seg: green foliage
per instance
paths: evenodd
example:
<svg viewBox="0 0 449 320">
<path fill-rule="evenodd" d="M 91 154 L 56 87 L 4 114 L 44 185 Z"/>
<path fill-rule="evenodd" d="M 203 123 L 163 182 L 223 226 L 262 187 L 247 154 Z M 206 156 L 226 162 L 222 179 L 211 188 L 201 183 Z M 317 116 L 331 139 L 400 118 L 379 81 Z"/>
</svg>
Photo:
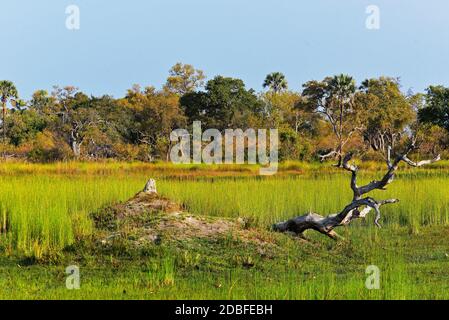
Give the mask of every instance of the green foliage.
<svg viewBox="0 0 449 320">
<path fill-rule="evenodd" d="M 205 77 L 203 72 L 188 64 L 177 63 L 169 71 L 167 82 L 160 91 L 150 86 L 143 88 L 135 84 L 123 98 L 116 99 L 107 95 L 96 97 L 87 95 L 72 86 L 55 87 L 51 94 L 43 90 L 36 91 L 29 102 L 20 100 L 14 85 L 11 81 L 0 81 L 0 98 L 3 108 L 2 134 L 4 138 L 1 147 L 3 155 L 43 162 L 72 159 L 92 160 L 107 159 L 153 161 L 168 160 L 171 146 L 170 133 L 177 128 L 189 128 L 193 121 L 201 120 L 204 129 L 214 128 L 220 130 L 240 128 L 278 128 L 282 135 L 280 153 L 282 160 L 314 159 L 327 153 L 341 160 L 342 154 L 350 150 L 362 151 L 366 158 L 380 159 L 380 155 L 385 154 L 388 145 L 401 148 L 411 133 L 421 133 L 420 143 L 424 145 L 422 155 L 447 148 L 449 134 L 448 105 L 449 89 L 439 86 L 430 86 L 425 94 L 403 94 L 398 79 L 383 77 L 364 80 L 358 88 L 352 76 L 343 74 L 327 77 L 320 81 L 313 80 L 305 83 L 302 92 L 288 90 L 287 80 L 282 72 L 274 72 L 267 75 L 263 84 L 268 90 L 258 94 L 252 89 L 247 88 L 241 79 L 219 76 L 208 81 L 203 90 Z M 427 123 L 446 128 L 447 133 L 438 132 L 438 140 L 424 133 Z"/>
<path fill-rule="evenodd" d="M 168 91 L 181 95 L 191 92 L 196 90 L 204 85 L 205 76 L 203 71 L 195 69 L 192 65 L 187 64 L 177 63 L 170 69 L 168 78 L 164 88 Z"/>
<path fill-rule="evenodd" d="M 151 155 L 156 158 L 161 158 L 166 161 L 169 152 L 170 143 L 169 139 L 171 131 L 177 128 L 181 128 L 186 125 L 185 118 L 180 109 L 178 95 L 164 91 L 156 91 L 153 87 L 149 87 L 142 90 L 137 85 L 131 90 L 129 90 L 127 96 L 119 102 L 122 108 L 126 109 L 131 118 L 130 137 L 130 142 L 147 145 Z"/>
<path fill-rule="evenodd" d="M 449 131 L 449 88 L 441 86 L 430 86 L 427 90 L 426 89 L 427 93 L 425 97 L 426 101 L 425 107 L 419 110 L 418 115 L 421 122 L 427 123 L 431 123 L 439 126 Z"/>
<path fill-rule="evenodd" d="M 6 107 L 6 103 L 10 100 L 19 98 L 18 97 L 18 92 L 13 82 L 5 80 L 1 80 L 3 81 L 0 81 L 0 100 L 4 106 L 5 107 Z"/>
<path fill-rule="evenodd" d="M 361 90 L 357 96 L 357 103 L 361 105 L 362 112 L 361 116 L 365 125 L 363 132 L 364 139 L 368 141 L 372 147 L 376 150 L 385 148 L 387 144 L 393 147 L 400 139 L 406 126 L 411 124 L 415 118 L 415 114 L 412 108 L 412 105 L 409 100 L 400 90 L 400 85 L 397 79 L 382 77 L 378 79 L 370 79 L 366 80 L 362 83 Z"/>
<path fill-rule="evenodd" d="M 47 125 L 47 120 L 34 109 L 24 109 L 26 110 L 15 111 L 7 118 L 6 123 L 7 130 L 10 143 L 15 146 L 19 146 L 23 143 L 31 141 L 36 138 L 37 134 L 45 129 Z"/>
<path fill-rule="evenodd" d="M 3 139 L 6 140 L 7 134 L 6 121 L 7 109 L 7 105 L 8 101 L 12 102 L 12 103 L 17 101 L 13 99 L 18 99 L 18 92 L 15 86 L 11 81 L 3 80 L 1 81 L 0 82 L 0 101 L 2 105 L 2 123 Z"/>
<path fill-rule="evenodd" d="M 265 79 L 263 85 L 264 88 L 269 88 L 273 93 L 277 94 L 284 90 L 288 89 L 288 83 L 285 77 L 285 75 L 279 72 L 275 72 L 268 74 Z"/>
<path fill-rule="evenodd" d="M 354 100 L 356 92 L 356 87 L 355 80 L 349 75 L 340 74 L 332 77 L 327 77 L 321 81 L 309 81 L 303 85 L 303 95 L 306 100 L 305 106 L 308 106 L 309 111 L 319 114 L 324 120 L 328 122 L 332 130 L 335 142 L 333 150 L 340 163 L 342 156 L 345 151 L 344 148 L 360 125 L 360 106 Z"/>
<path fill-rule="evenodd" d="M 301 135 L 296 132 L 291 128 L 287 126 L 282 126 L 279 131 L 280 149 L 279 157 L 281 161 L 290 160 L 311 160 L 310 155 L 313 154 L 313 147 L 309 139 L 305 136 Z"/>
<path fill-rule="evenodd" d="M 180 101 L 190 122 L 197 120 L 202 121 L 206 127 L 222 130 L 229 128 L 241 128 L 243 129 L 248 127 L 248 120 L 251 114 L 256 114 L 262 110 L 262 105 L 252 89 L 246 90 L 243 80 L 218 76 L 207 82 L 206 88 L 206 92 L 195 92 L 184 95 Z"/>
</svg>

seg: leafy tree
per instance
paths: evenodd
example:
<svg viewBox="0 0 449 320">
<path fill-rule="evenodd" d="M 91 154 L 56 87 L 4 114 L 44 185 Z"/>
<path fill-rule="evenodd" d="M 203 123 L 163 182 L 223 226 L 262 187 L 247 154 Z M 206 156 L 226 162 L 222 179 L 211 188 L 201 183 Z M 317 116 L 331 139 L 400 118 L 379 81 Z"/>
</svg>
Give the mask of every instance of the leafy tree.
<svg viewBox="0 0 449 320">
<path fill-rule="evenodd" d="M 361 90 L 357 96 L 357 104 L 359 104 L 363 113 L 363 121 L 365 125 L 363 132 L 364 139 L 368 142 L 373 149 L 387 155 L 387 146 L 394 148 L 401 138 L 407 125 L 409 125 L 415 116 L 411 101 L 415 98 L 410 95 L 410 99 L 401 92 L 398 79 L 383 77 L 376 79 L 368 79 L 362 82 L 360 89 Z"/>
<path fill-rule="evenodd" d="M 158 157 L 163 156 L 168 160 L 170 145 L 169 137 L 171 132 L 177 128 L 185 127 L 185 118 L 179 104 L 179 98 L 177 94 L 165 91 L 157 91 L 152 87 L 148 87 L 142 90 L 137 85 L 133 89 L 129 90 L 125 98 L 121 100 L 120 104 L 131 112 L 133 121 L 134 131 L 131 135 L 135 138 L 134 143 L 139 144 L 144 144 L 148 146 L 148 153 L 151 153 L 153 157 Z"/>
<path fill-rule="evenodd" d="M 437 125 L 434 125 L 430 123 L 418 123 L 418 126 L 415 127 L 413 131 L 414 135 L 416 136 L 420 146 L 420 153 L 427 156 L 441 154 L 446 157 L 449 156 L 449 132 L 445 129 Z"/>
<path fill-rule="evenodd" d="M 57 114 L 55 112 L 55 96 L 50 96 L 46 90 L 39 90 L 33 93 L 32 98 L 29 104 L 29 108 L 35 110 L 39 114 L 53 119 L 57 118 Z"/>
<path fill-rule="evenodd" d="M 316 122 L 318 117 L 307 109 L 306 99 L 296 92 L 288 91 L 284 91 L 277 94 L 265 93 L 261 95 L 261 99 L 264 103 L 264 113 L 266 124 L 270 127 L 277 128 L 283 125 L 287 125 L 297 134 L 301 133 L 308 134 L 316 134 Z"/>
<path fill-rule="evenodd" d="M 263 86 L 269 90 L 257 95 L 239 79 L 218 76 L 208 82 L 203 90 L 205 75 L 192 66 L 179 63 L 171 68 L 169 77 L 163 89 L 132 87 L 123 99 L 115 99 L 107 95 L 98 97 L 87 96 L 74 87 L 56 87 L 50 96 L 45 90 L 36 91 L 29 102 L 19 100 L 14 84 L 9 81 L 0 81 L 0 99 L 3 109 L 2 129 L 4 137 L 1 147 L 5 152 L 16 155 L 27 155 L 30 160 L 51 161 L 74 157 L 134 159 L 145 160 L 156 158 L 168 159 L 171 144 L 169 137 L 173 129 L 182 128 L 196 120 L 203 121 L 203 128 L 216 128 L 222 131 L 228 128 L 278 128 L 280 140 L 280 159 L 309 159 L 319 150 L 327 151 L 320 158 L 335 156 L 341 166 L 343 153 L 348 150 L 359 149 L 367 142 L 376 150 L 387 151 L 384 147 L 402 143 L 412 134 L 422 140 L 423 149 L 426 154 L 448 146 L 449 137 L 449 89 L 441 86 L 430 86 L 425 94 L 403 94 L 398 79 L 383 77 L 365 80 L 358 89 L 352 76 L 340 75 L 306 83 L 302 93 L 289 90 L 284 75 L 278 72 L 267 75 Z"/>
<path fill-rule="evenodd" d="M 319 123 L 320 117 L 315 113 L 310 111 L 307 100 L 302 95 L 298 95 L 299 99 L 295 103 L 294 107 L 291 111 L 287 120 L 290 125 L 295 131 L 297 133 L 302 133 L 307 135 L 310 137 L 316 137 L 319 133 Z"/>
<path fill-rule="evenodd" d="M 441 127 L 449 131 L 449 88 L 441 86 L 429 86 L 426 91 L 425 100 L 425 106 L 418 111 L 418 117 L 421 122 L 426 123 L 430 123 Z"/>
<path fill-rule="evenodd" d="M 18 146 L 25 142 L 33 140 L 39 132 L 42 132 L 46 127 L 47 123 L 44 117 L 38 114 L 36 110 L 32 109 L 20 109 L 18 110 L 13 110 L 10 115 L 6 120 L 5 124 L 8 129 L 8 137 L 11 144 Z"/>
<path fill-rule="evenodd" d="M 171 68 L 169 72 L 169 76 L 165 85 L 166 90 L 177 94 L 182 95 L 196 90 L 204 85 L 205 76 L 202 70 L 196 69 L 191 65 L 187 64 L 177 63 Z"/>
<path fill-rule="evenodd" d="M 207 82 L 206 88 L 206 92 L 192 92 L 182 96 L 180 101 L 190 122 L 197 120 L 201 121 L 209 128 L 215 128 L 222 130 L 229 128 L 246 128 L 250 125 L 249 120 L 255 114 L 261 114 L 263 107 L 262 103 L 255 94 L 254 89 L 247 90 L 243 81 L 239 79 L 218 76 Z"/>
<path fill-rule="evenodd" d="M 84 138 L 87 142 L 85 146 L 88 156 L 92 158 L 110 158 L 116 156 L 115 149 L 115 145 L 121 143 L 126 139 L 127 129 L 134 126 L 130 117 L 130 113 L 119 105 L 117 101 L 110 96 L 105 95 L 100 97 L 89 97 L 89 109 L 92 113 L 90 117 L 94 121 L 86 128 Z"/>
<path fill-rule="evenodd" d="M 15 101 L 12 99 L 16 99 L 18 98 L 18 94 L 17 90 L 15 86 L 11 81 L 3 80 L 1 81 L 0 82 L 0 100 L 2 104 L 2 111 L 3 133 L 3 139 L 6 140 L 6 123 L 7 105 L 8 101 Z"/>
<path fill-rule="evenodd" d="M 75 157 L 78 158 L 81 156 L 81 147 L 85 141 L 85 139 L 91 129 L 100 122 L 99 116 L 97 111 L 91 104 L 91 99 L 76 88 L 71 86 L 62 88 L 55 87 L 53 94 L 55 100 L 54 113 L 58 115 L 58 120 L 54 122 L 55 129 L 65 140 L 70 146 Z"/>
<path fill-rule="evenodd" d="M 308 100 L 309 110 L 323 116 L 328 121 L 332 128 L 333 133 L 336 140 L 336 146 L 332 151 L 324 155 L 320 155 L 321 161 L 328 157 L 333 156 L 338 159 L 338 165 L 341 165 L 344 151 L 344 147 L 354 133 L 359 129 L 357 115 L 358 117 L 357 106 L 354 102 L 354 98 L 356 91 L 355 81 L 351 76 L 341 74 L 333 77 L 328 77 L 321 81 L 310 81 L 304 84 L 303 97 Z"/>
<path fill-rule="evenodd" d="M 288 89 L 288 84 L 284 74 L 283 74 L 279 72 L 275 72 L 268 74 L 265 79 L 263 85 L 264 88 L 269 88 L 273 93 L 278 94 L 282 91 Z"/>
<path fill-rule="evenodd" d="M 312 154 L 313 146 L 310 138 L 305 135 L 298 134 L 294 129 L 287 125 L 285 123 L 279 127 L 279 141 L 280 139 L 279 158 L 281 160 L 310 160 L 310 155 Z"/>
<path fill-rule="evenodd" d="M 11 112 L 11 116 L 6 119 L 6 125 L 8 133 L 9 142 L 16 147 L 28 142 L 32 143 L 37 137 L 39 133 L 42 133 L 55 118 L 50 117 L 51 113 L 50 111 L 53 106 L 54 101 L 45 90 L 39 90 L 34 93 L 28 104 L 23 101 L 19 100 L 12 104 L 14 107 Z"/>
</svg>

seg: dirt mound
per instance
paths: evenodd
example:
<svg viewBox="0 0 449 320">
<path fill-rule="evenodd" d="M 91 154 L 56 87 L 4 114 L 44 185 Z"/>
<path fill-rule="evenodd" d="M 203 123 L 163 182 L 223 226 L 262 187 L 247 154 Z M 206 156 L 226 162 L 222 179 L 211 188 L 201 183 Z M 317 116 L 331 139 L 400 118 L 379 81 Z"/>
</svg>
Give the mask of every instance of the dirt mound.
<svg viewBox="0 0 449 320">
<path fill-rule="evenodd" d="M 104 246 L 110 244 L 118 239 L 125 239 L 134 246 L 158 245 L 164 242 L 176 243 L 200 240 L 212 241 L 228 237 L 260 246 L 272 246 L 269 234 L 248 227 L 248 223 L 243 219 L 232 219 L 208 217 L 194 215 L 184 211 L 180 205 L 153 192 L 140 192 L 126 202 L 102 210 L 93 217 L 99 231 L 100 241 Z"/>
<path fill-rule="evenodd" d="M 143 238 L 139 240 L 150 240 L 159 239 L 163 234 L 165 238 L 183 240 L 191 238 L 200 238 L 222 236 L 232 231 L 238 231 L 243 227 L 239 223 L 223 219 L 214 219 L 195 216 L 182 211 L 182 209 L 178 204 L 155 193 L 149 193 L 141 192 L 127 202 L 116 207 L 118 219 L 127 222 L 129 226 L 143 218 L 147 223 L 134 225 L 141 228 Z"/>
<path fill-rule="evenodd" d="M 182 210 L 180 206 L 170 200 L 160 196 L 156 193 L 152 193 L 140 192 L 133 197 L 124 204 L 120 204 L 115 207 L 119 210 L 117 218 L 122 219 L 128 217 L 140 215 L 142 212 L 155 211 L 163 211 L 169 213 L 178 212 Z"/>
</svg>

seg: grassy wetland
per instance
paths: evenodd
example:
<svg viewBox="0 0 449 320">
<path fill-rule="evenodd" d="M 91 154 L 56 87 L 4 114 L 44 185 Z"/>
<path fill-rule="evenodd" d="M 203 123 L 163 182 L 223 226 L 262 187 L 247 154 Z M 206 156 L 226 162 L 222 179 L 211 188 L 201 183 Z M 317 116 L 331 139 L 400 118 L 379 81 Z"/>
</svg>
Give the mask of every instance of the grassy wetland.
<svg viewBox="0 0 449 320">
<path fill-rule="evenodd" d="M 2 5 L 2 35 L 0 97 L 0 300 L 290 300 L 449 300 L 449 66 L 447 62 L 449 26 L 449 1 L 362 1 L 180 1 L 94 1 L 15 1 Z M 180 302 L 172 316 L 214 315 L 215 310 L 190 307 Z M 253 306 L 238 306 L 232 313 L 238 317 L 255 314 Z"/>
<path fill-rule="evenodd" d="M 382 209 L 381 230 L 374 226 L 373 217 L 336 230 L 346 239 L 336 242 L 311 231 L 307 232 L 308 241 L 268 231 L 272 223 L 312 211 L 326 215 L 338 211 L 351 200 L 348 174 L 319 164 L 283 163 L 277 176 L 258 177 L 256 168 L 247 166 L 227 167 L 152 165 L 112 162 L 108 163 L 62 163 L 45 165 L 18 163 L 2 163 L 0 170 L 0 299 L 7 299 L 233 299 L 449 299 L 449 195 L 448 191 L 449 163 L 443 162 L 422 169 L 410 170 L 404 166 L 387 191 L 379 191 L 374 195 L 379 199 L 395 197 L 402 201 Z M 96 219 L 103 208 L 126 201 L 140 191 L 149 177 L 156 177 L 160 194 L 182 205 L 183 210 L 195 215 L 227 219 L 242 218 L 260 243 L 270 243 L 274 246 L 264 246 L 240 240 L 231 234 L 209 240 L 205 239 L 175 245 L 165 242 L 136 250 L 130 247 L 126 239 L 105 249 L 99 248 L 95 240 L 97 231 Z M 65 268 L 70 265 L 79 265 L 81 284 L 80 290 L 67 290 Z M 380 290 L 368 290 L 365 285 L 368 265 L 376 265 L 380 271 Z M 368 182 L 377 177 L 381 163 L 364 164 L 361 180 Z"/>
</svg>

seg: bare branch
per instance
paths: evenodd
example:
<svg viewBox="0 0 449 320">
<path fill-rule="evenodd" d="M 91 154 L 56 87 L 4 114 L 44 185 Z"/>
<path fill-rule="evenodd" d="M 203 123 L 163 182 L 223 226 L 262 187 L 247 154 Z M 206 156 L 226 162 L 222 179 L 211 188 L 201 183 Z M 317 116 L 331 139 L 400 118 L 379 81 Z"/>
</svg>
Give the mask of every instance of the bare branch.
<svg viewBox="0 0 449 320">
<path fill-rule="evenodd" d="M 388 146 L 387 151 L 387 158 L 386 160 L 388 169 L 390 169 L 392 167 L 391 158 L 391 148 L 392 150 L 391 146 Z"/>
<path fill-rule="evenodd" d="M 416 149 L 414 140 L 406 149 L 404 153 L 398 155 L 393 163 L 391 163 L 391 159 L 387 161 L 388 165 L 388 171 L 381 180 L 377 181 L 377 180 L 373 181 L 366 185 L 358 188 L 359 197 L 376 189 L 385 190 L 387 185 L 391 183 L 394 179 L 396 170 L 397 170 L 401 161 L 403 161 L 412 166 L 416 167 L 420 167 L 424 165 L 433 163 L 439 161 L 441 158 L 439 154 L 435 159 L 429 160 L 424 160 L 417 163 L 413 162 L 408 158 L 408 154 L 412 151 Z M 392 151 L 390 149 L 389 153 Z"/>
<path fill-rule="evenodd" d="M 325 159 L 338 154 L 337 153 L 334 149 L 333 151 L 332 151 L 328 153 L 323 155 L 319 155 L 320 160 L 322 163 Z"/>
<path fill-rule="evenodd" d="M 385 200 L 377 203 L 374 199 L 368 197 L 363 199 L 355 200 L 344 208 L 340 213 L 331 215 L 324 217 L 315 213 L 308 213 L 307 215 L 301 216 L 273 225 L 273 230 L 280 232 L 292 232 L 300 236 L 305 230 L 311 229 L 315 230 L 332 238 L 336 240 L 339 236 L 333 231 L 336 227 L 347 225 L 357 218 L 365 218 L 366 214 L 373 209 L 376 211 L 376 219 L 375 221 L 376 225 L 380 227 L 378 223 L 380 216 L 380 208 L 382 205 L 394 203 L 398 202 L 398 200 L 394 199 Z M 360 213 L 357 209 L 362 206 L 366 206 L 370 208 L 369 210 L 365 208 Z"/>
<path fill-rule="evenodd" d="M 427 160 L 423 160 L 416 163 L 416 162 L 411 161 L 405 154 L 402 159 L 405 162 L 409 165 L 415 167 L 420 167 L 426 165 L 431 164 L 435 162 L 440 161 L 441 159 L 440 155 L 438 155 L 433 159 Z"/>
<path fill-rule="evenodd" d="M 342 146 L 344 146 L 350 139 L 355 132 L 360 131 L 364 128 L 361 126 L 357 126 L 359 127 L 355 127 L 349 131 L 348 135 L 345 140 L 342 141 Z"/>
<path fill-rule="evenodd" d="M 352 174 L 351 180 L 351 184 L 350 185 L 354 195 L 353 200 L 357 199 L 359 195 L 357 183 L 357 174 L 358 170 L 357 166 L 353 165 L 350 165 L 349 162 L 352 158 L 353 157 L 353 153 L 348 153 L 344 158 L 342 164 L 343 168 L 351 172 Z"/>
<path fill-rule="evenodd" d="M 350 224 L 354 220 L 360 218 L 365 218 L 370 212 L 374 210 L 376 214 L 374 222 L 380 229 L 381 225 L 379 223 L 381 216 L 380 208 L 384 205 L 398 203 L 399 199 L 390 199 L 378 201 L 370 197 L 361 198 L 362 196 L 376 189 L 383 190 L 394 180 L 395 173 L 402 161 L 413 167 L 419 167 L 436 162 L 440 160 L 440 155 L 431 160 L 425 160 L 418 162 L 414 162 L 408 158 L 408 154 L 417 148 L 414 139 L 403 153 L 397 156 L 393 162 L 391 159 L 391 146 L 388 147 L 387 160 L 388 170 L 381 180 L 375 180 L 361 187 L 357 187 L 357 179 L 358 167 L 354 164 L 348 163 L 352 160 L 353 154 L 348 152 L 340 163 L 340 167 L 351 172 L 351 188 L 353 192 L 353 200 L 341 212 L 324 217 L 315 213 L 310 213 L 273 225 L 273 230 L 281 232 L 292 232 L 298 235 L 302 235 L 305 230 L 312 229 L 328 236 L 333 239 L 337 239 L 340 237 L 332 230 L 337 227 Z M 329 156 L 338 153 L 334 150 Z"/>
</svg>

